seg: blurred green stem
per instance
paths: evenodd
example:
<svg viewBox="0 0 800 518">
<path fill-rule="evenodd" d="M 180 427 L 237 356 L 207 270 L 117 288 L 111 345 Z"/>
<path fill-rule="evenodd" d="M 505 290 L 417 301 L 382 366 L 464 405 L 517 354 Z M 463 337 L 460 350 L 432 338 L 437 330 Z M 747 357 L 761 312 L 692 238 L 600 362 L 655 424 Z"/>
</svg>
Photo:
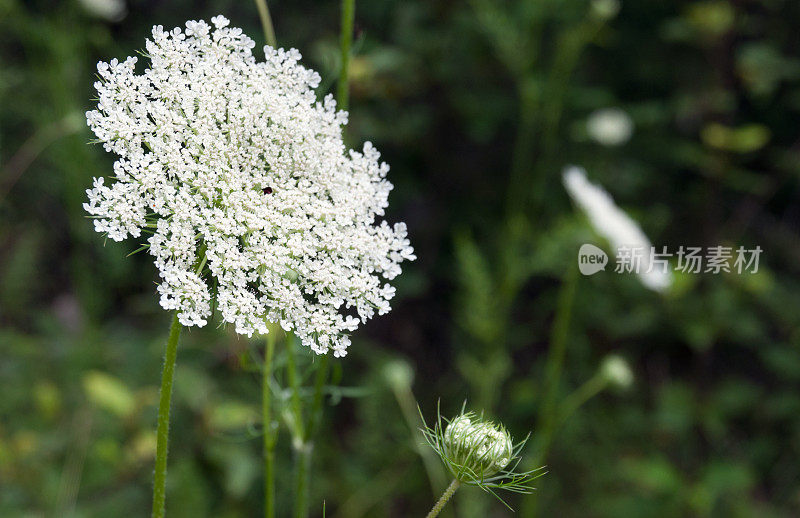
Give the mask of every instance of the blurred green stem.
<svg viewBox="0 0 800 518">
<path fill-rule="evenodd" d="M 296 363 L 296 341 L 293 333 L 287 333 L 286 343 L 287 363 L 287 376 L 289 385 L 291 390 L 290 401 L 292 435 L 295 442 L 302 442 L 305 436 L 302 409 L 302 402 L 300 396 L 300 389 Z"/>
<path fill-rule="evenodd" d="M 441 464 L 438 458 L 431 448 L 428 447 L 420 429 L 425 424 L 421 420 L 419 412 L 415 410 L 416 402 L 413 394 L 408 386 L 398 387 L 393 386 L 392 389 L 412 437 L 415 452 L 422 458 L 424 467 L 433 493 L 437 495 L 446 482 L 446 479 L 442 470 Z"/>
<path fill-rule="evenodd" d="M 564 423 L 567 419 L 571 416 L 585 403 L 605 389 L 608 385 L 608 379 L 599 372 L 564 399 L 552 430 L 556 432 Z M 548 445 L 545 445 L 545 455 L 546 451 Z"/>
<path fill-rule="evenodd" d="M 294 518 L 306 518 L 308 515 L 309 504 L 308 499 L 308 486 L 310 471 L 310 467 L 313 449 L 313 444 L 309 442 L 301 442 L 294 445 L 295 453 L 295 499 Z"/>
<path fill-rule="evenodd" d="M 534 161 L 534 151 L 537 105 L 537 91 L 535 82 L 532 77 L 526 76 L 519 80 L 518 91 L 520 105 L 519 112 L 519 119 L 512 157 L 508 189 L 507 216 L 512 217 L 523 211 L 529 189 L 525 186 L 525 178 L 531 174 Z"/>
<path fill-rule="evenodd" d="M 460 482 L 456 479 L 454 479 L 442 495 L 428 514 L 425 518 L 433 518 L 437 516 L 441 511 L 449 500 L 457 490 L 460 486 Z"/>
<path fill-rule="evenodd" d="M 322 405 L 324 393 L 324 388 L 328 378 L 329 366 L 330 359 L 329 354 L 321 355 L 320 360 L 316 367 L 316 374 L 314 392 L 312 401 L 309 425 L 306 434 L 306 440 L 313 440 L 322 414 Z"/>
<path fill-rule="evenodd" d="M 156 458 L 154 477 L 152 518 L 163 518 L 165 511 L 165 491 L 167 464 L 168 440 L 171 398 L 174 376 L 174 372 L 177 355 L 177 348 L 181 327 L 177 314 L 173 317 L 168 340 L 163 368 L 158 415 Z"/>
<path fill-rule="evenodd" d="M 572 310 L 574 302 L 578 277 L 578 269 L 571 264 L 567 271 L 559 294 L 555 318 L 553 325 L 550 343 L 550 349 L 547 358 L 542 400 L 538 417 L 539 445 L 549 444 L 555 422 L 557 410 L 558 394 L 566 351 Z M 543 453 L 540 446 L 539 451 L 539 459 L 543 461 Z"/>
<path fill-rule="evenodd" d="M 265 37 L 266 43 L 272 47 L 277 49 L 277 44 L 273 26 L 268 6 L 266 0 L 255 0 L 258 10 L 260 19 Z"/>
<path fill-rule="evenodd" d="M 272 363 L 277 335 L 277 326 L 273 326 L 266 338 L 265 354 L 263 370 L 262 399 L 262 409 L 265 480 L 265 518 L 274 518 L 275 512 L 275 494 L 274 463 L 276 439 L 276 432 L 273 428 L 272 424 L 270 378 L 272 371 Z"/>
<path fill-rule="evenodd" d="M 341 65 L 339 79 L 337 87 L 337 94 L 338 108 L 341 110 L 347 110 L 349 106 L 349 68 L 350 56 L 353 34 L 355 10 L 355 0 L 342 0 L 341 19 L 340 48 Z"/>
<path fill-rule="evenodd" d="M 543 103 L 538 113 L 541 119 L 540 126 L 541 153 L 537 165 L 538 174 L 533 175 L 533 181 L 524 195 L 532 198 L 532 209 L 538 216 L 544 207 L 548 180 L 558 165 L 556 161 L 559 138 L 559 126 L 562 116 L 566 95 L 569 91 L 569 81 L 585 48 L 596 36 L 605 23 L 591 16 L 575 27 L 565 28 L 559 36 L 556 48 L 556 55 L 542 95 Z"/>
</svg>

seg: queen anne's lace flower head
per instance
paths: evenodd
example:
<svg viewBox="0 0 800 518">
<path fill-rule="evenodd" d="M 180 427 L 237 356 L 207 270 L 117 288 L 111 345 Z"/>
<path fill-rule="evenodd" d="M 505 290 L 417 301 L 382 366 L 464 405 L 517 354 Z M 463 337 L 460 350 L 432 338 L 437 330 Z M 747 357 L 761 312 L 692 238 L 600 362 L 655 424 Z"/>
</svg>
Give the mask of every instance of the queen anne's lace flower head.
<svg viewBox="0 0 800 518">
<path fill-rule="evenodd" d="M 162 280 L 158 288 L 163 308 L 177 311 L 182 325 L 204 326 L 210 318 L 214 299 L 222 319 L 234 325 L 237 334 L 267 333 L 267 322 L 275 322 L 294 332 L 317 353 L 345 354 L 349 341 L 346 334 L 374 315 L 387 313 L 395 289 L 384 282 L 401 273 L 400 262 L 415 259 L 403 222 L 392 226 L 376 218 L 384 215 L 391 184 L 385 179 L 389 166 L 379 161 L 379 153 L 368 141 L 361 152 L 347 151 L 342 140 L 342 127 L 348 119 L 330 95 L 318 103 L 314 91 L 321 79 L 318 74 L 299 65 L 299 51 L 265 47 L 266 61 L 258 63 L 252 54 L 254 42 L 220 15 L 212 19 L 213 27 L 202 21 L 187 21 L 185 30 L 155 27 L 145 49 L 152 66 L 139 75 L 135 71 L 137 58 L 98 64 L 98 109 L 87 112 L 87 123 L 107 150 L 118 155 L 111 184 L 97 177 L 84 207 L 95 219 L 95 229 L 116 241 L 150 232 L 148 245 Z"/>
</svg>

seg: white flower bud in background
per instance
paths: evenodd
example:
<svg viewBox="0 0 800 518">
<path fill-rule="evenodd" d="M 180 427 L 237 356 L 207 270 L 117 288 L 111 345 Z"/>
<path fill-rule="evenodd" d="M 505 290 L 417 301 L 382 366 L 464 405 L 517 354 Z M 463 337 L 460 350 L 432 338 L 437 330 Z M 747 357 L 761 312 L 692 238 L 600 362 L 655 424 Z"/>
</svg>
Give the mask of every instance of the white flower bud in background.
<svg viewBox="0 0 800 518">
<path fill-rule="evenodd" d="M 409 389 L 413 383 L 414 375 L 414 371 L 407 361 L 399 359 L 395 359 L 388 362 L 384 365 L 382 370 L 383 376 L 389 386 L 396 391 L 404 391 Z"/>
<path fill-rule="evenodd" d="M 586 129 L 589 137 L 604 146 L 618 146 L 624 144 L 631 138 L 634 128 L 633 122 L 629 115 L 624 111 L 618 108 L 608 108 L 593 111 L 586 120 Z"/>
<path fill-rule="evenodd" d="M 488 421 L 483 421 L 470 412 L 454 418 L 447 426 L 444 432 L 443 441 L 445 452 L 454 466 L 460 467 L 471 475 L 482 479 L 494 475 L 509 464 L 513 455 L 513 444 L 509 433 L 502 427 Z M 458 472 L 453 475 L 459 478 Z"/>
<path fill-rule="evenodd" d="M 618 355 L 613 354 L 606 357 L 601 364 L 600 371 L 602 377 L 610 384 L 622 389 L 627 389 L 633 384 L 634 378 L 633 373 L 625 359 Z"/>
<path fill-rule="evenodd" d="M 80 3 L 87 12 L 92 15 L 106 20 L 112 22 L 120 22 L 127 14 L 127 9 L 124 0 L 80 0 Z"/>
<path fill-rule="evenodd" d="M 601 20 L 608 20 L 615 17 L 618 13 L 621 6 L 619 0 L 592 0 L 590 5 L 591 13 L 597 18 Z"/>
</svg>

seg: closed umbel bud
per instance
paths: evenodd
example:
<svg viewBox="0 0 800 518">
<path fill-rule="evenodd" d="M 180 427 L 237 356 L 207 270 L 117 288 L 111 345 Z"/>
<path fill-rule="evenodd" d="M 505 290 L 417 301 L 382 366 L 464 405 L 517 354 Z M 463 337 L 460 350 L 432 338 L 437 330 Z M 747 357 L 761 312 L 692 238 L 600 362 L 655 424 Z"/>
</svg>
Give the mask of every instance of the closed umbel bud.
<svg viewBox="0 0 800 518">
<path fill-rule="evenodd" d="M 443 444 L 446 456 L 461 473 L 453 473 L 458 478 L 467 475 L 481 479 L 492 476 L 507 466 L 513 457 L 513 447 L 512 440 L 508 432 L 502 427 L 488 421 L 483 421 L 470 412 L 459 416 L 450 421 L 443 434 Z"/>
</svg>

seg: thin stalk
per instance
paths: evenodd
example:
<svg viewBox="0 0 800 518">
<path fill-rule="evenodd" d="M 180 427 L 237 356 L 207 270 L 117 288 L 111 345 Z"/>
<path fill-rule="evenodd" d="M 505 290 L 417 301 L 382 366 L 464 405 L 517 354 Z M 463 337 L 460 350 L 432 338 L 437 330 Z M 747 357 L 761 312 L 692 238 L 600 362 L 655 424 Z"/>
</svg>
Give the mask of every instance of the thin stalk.
<svg viewBox="0 0 800 518">
<path fill-rule="evenodd" d="M 302 405 L 302 401 L 300 397 L 300 391 L 299 380 L 296 363 L 295 338 L 292 333 L 288 333 L 286 340 L 287 366 L 287 376 L 289 385 L 291 389 L 290 406 L 292 418 L 291 419 L 293 438 L 295 442 L 302 442 L 305 438 Z"/>
<path fill-rule="evenodd" d="M 409 387 L 405 386 L 402 388 L 397 388 L 393 387 L 393 392 L 397 401 L 410 432 L 415 452 L 422 458 L 424 467 L 431 486 L 432 492 L 435 496 L 446 483 L 446 479 L 439 458 L 425 442 L 425 439 L 420 429 L 425 424 L 421 419 L 419 413 L 416 408 L 416 401 Z"/>
<path fill-rule="evenodd" d="M 339 109 L 343 110 L 347 110 L 349 106 L 349 66 L 351 49 L 353 36 L 355 9 L 355 0 L 342 0 L 341 19 L 340 48 L 341 65 L 337 90 L 337 100 Z"/>
<path fill-rule="evenodd" d="M 512 156 L 507 197 L 507 217 L 513 217 L 524 211 L 528 197 L 530 187 L 526 184 L 533 172 L 536 142 L 537 102 L 537 90 L 534 82 L 530 77 L 526 76 L 519 80 L 518 93 L 520 106 L 519 111 L 519 119 Z"/>
<path fill-rule="evenodd" d="M 169 424 L 171 399 L 177 353 L 177 349 L 181 326 L 176 312 L 173 318 L 168 339 L 163 369 L 158 413 L 156 459 L 154 477 L 152 518 L 163 518 L 165 511 L 165 491 L 167 464 Z"/>
<path fill-rule="evenodd" d="M 274 465 L 276 438 L 276 434 L 272 424 L 270 379 L 272 371 L 272 363 L 277 334 L 277 329 L 271 329 L 266 340 L 265 354 L 263 372 L 262 397 L 263 443 L 264 453 L 265 483 L 265 518 L 275 518 L 275 490 Z"/>
<path fill-rule="evenodd" d="M 540 433 L 540 437 L 544 444 L 548 443 L 556 417 L 559 387 L 566 353 L 567 342 L 578 277 L 578 268 L 570 267 L 567 273 L 559 294 L 555 319 L 552 330 L 549 350 L 546 362 L 544 393 L 538 420 Z"/>
<path fill-rule="evenodd" d="M 295 497 L 294 518 L 307 518 L 309 509 L 308 492 L 310 469 L 313 449 L 313 444 L 309 442 L 303 442 L 295 445 Z"/>
<path fill-rule="evenodd" d="M 560 36 L 552 68 L 542 97 L 548 101 L 541 106 L 539 137 L 541 149 L 538 164 L 538 173 L 533 175 L 533 182 L 525 196 L 531 197 L 532 210 L 541 217 L 540 210 L 546 210 L 545 199 L 548 182 L 553 176 L 552 171 L 557 166 L 558 154 L 559 125 L 561 121 L 564 104 L 570 79 L 578 64 L 584 49 L 594 38 L 603 26 L 602 22 L 590 19 L 573 28 L 567 28 Z"/>
<path fill-rule="evenodd" d="M 295 444 L 294 453 L 295 480 L 294 489 L 294 518 L 306 518 L 308 515 L 308 481 L 310 473 L 311 463 L 311 454 L 314 450 L 314 445 L 307 442 Z"/>
<path fill-rule="evenodd" d="M 605 389 L 608 385 L 608 380 L 602 374 L 598 373 L 588 380 L 571 394 L 564 399 L 556 422 L 554 426 L 554 431 L 556 431 L 585 403 Z"/>
<path fill-rule="evenodd" d="M 306 433 L 306 441 L 313 441 L 315 436 L 316 429 L 321 418 L 322 410 L 322 405 L 324 393 L 324 388 L 328 378 L 329 366 L 329 355 L 325 354 L 321 358 L 317 368 L 315 382 L 314 391 L 310 413 L 310 421 Z"/>
<path fill-rule="evenodd" d="M 433 518 L 437 516 L 441 511 L 449 500 L 460 486 L 460 482 L 456 479 L 454 479 L 444 492 L 431 510 L 426 516 L 426 518 Z"/>
<path fill-rule="evenodd" d="M 259 14 L 260 19 L 267 44 L 274 48 L 277 48 L 277 44 L 274 30 L 268 6 L 266 0 L 255 0 Z"/>
</svg>

